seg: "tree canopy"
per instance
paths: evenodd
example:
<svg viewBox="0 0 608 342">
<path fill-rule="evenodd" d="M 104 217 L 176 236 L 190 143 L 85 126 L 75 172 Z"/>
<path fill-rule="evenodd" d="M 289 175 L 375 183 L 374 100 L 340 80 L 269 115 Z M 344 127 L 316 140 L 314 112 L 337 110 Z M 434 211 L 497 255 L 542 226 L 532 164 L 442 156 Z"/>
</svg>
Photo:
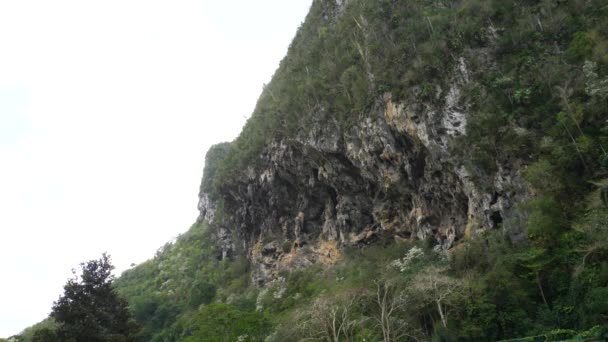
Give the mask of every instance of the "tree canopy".
<svg viewBox="0 0 608 342">
<path fill-rule="evenodd" d="M 100 259 L 81 263 L 81 274 L 77 275 L 76 270 L 73 270 L 74 278 L 69 279 L 64 287 L 64 293 L 53 305 L 51 316 L 58 324 L 56 335 L 62 341 L 84 342 L 133 341 L 136 329 L 130 318 L 126 301 L 117 295 L 113 287 L 114 276 L 111 274 L 114 267 L 111 263 L 110 256 L 104 253 Z"/>
</svg>

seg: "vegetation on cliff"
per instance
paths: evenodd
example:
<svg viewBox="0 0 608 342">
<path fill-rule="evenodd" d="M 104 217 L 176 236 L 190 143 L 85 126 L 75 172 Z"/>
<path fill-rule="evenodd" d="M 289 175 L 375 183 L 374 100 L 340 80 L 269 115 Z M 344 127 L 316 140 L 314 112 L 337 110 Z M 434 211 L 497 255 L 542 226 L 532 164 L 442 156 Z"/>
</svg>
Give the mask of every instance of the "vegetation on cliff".
<svg viewBox="0 0 608 342">
<path fill-rule="evenodd" d="M 608 321 L 608 95 L 608 7 L 603 0 L 489 0 L 338 1 L 316 0 L 271 82 L 264 88 L 254 112 L 236 141 L 211 148 L 207 156 L 201 192 L 216 204 L 213 221 L 200 219 L 185 234 L 160 249 L 154 258 L 125 272 L 115 283 L 117 291 L 128 300 L 132 316 L 143 327 L 140 338 L 147 341 L 290 341 L 305 340 L 352 341 L 488 341 L 534 336 L 517 341 L 544 341 L 606 337 Z M 466 113 L 466 133 L 449 137 L 448 152 L 462 162 L 475 185 L 492 192 L 492 179 L 505 165 L 516 169 L 530 186 L 530 198 L 517 204 L 511 217 L 495 217 L 493 229 L 480 229 L 470 220 L 466 234 L 448 251 L 436 247 L 437 240 L 397 239 L 381 232 L 372 244 L 345 246 L 337 259 L 282 272 L 262 289 L 251 281 L 253 253 L 263 253 L 265 246 L 257 243 L 251 255 L 234 231 L 234 255 L 227 258 L 218 242 L 226 238 L 221 225 L 230 214 L 230 185 L 247 178 L 247 170 L 259 163 L 266 147 L 277 140 L 290 142 L 309 134 L 313 125 L 336 125 L 341 132 L 352 128 L 388 95 L 394 101 L 410 102 L 429 111 L 440 111 L 450 93 L 451 70 L 458 69 L 462 60 L 466 61 L 468 79 L 458 103 Z M 285 255 L 293 251 L 293 242 L 281 246 Z"/>
</svg>

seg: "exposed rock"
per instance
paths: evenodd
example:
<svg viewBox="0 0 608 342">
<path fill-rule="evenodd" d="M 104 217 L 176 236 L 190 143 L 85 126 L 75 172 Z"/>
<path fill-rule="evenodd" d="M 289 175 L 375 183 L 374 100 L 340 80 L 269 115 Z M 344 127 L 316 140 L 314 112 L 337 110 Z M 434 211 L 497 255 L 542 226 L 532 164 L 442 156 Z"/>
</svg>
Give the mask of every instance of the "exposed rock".
<svg viewBox="0 0 608 342">
<path fill-rule="evenodd" d="M 231 238 L 230 233 L 226 228 L 220 227 L 218 230 L 218 239 L 220 251 L 221 252 L 220 257 L 221 260 L 228 258 L 229 259 L 233 257 L 235 246 Z"/>
<path fill-rule="evenodd" d="M 202 192 L 199 196 L 198 209 L 200 214 L 198 220 L 203 221 L 201 220 L 206 220 L 210 223 L 213 223 L 215 217 L 216 205 L 209 198 L 208 194 Z"/>
<path fill-rule="evenodd" d="M 360 246 L 372 243 L 383 236 L 391 236 L 398 240 L 411 239 L 432 239 L 440 249 L 449 249 L 461 239 L 482 230 L 496 228 L 513 215 L 513 204 L 528 196 L 528 190 L 518 174 L 516 165 L 499 165 L 491 186 L 482 187 L 474 182 L 470 173 L 449 150 L 453 139 L 466 133 L 468 108 L 461 98 L 462 89 L 471 79 L 465 58 L 461 57 L 457 61 L 446 88 L 437 90 L 440 105 L 433 105 L 417 100 L 417 89 L 411 89 L 410 96 L 399 102 L 393 101 L 391 94 L 385 94 L 366 115 L 345 130 L 321 108 L 317 115 L 312 115 L 311 128 L 292 139 L 276 140 L 266 146 L 256 162 L 230 183 L 223 186 L 222 191 L 226 216 L 221 224 L 227 232 L 234 232 L 253 265 L 252 278 L 256 284 L 262 285 L 277 278 L 281 269 L 304 267 L 318 262 L 330 264 L 343 246 Z M 203 193 L 199 205 L 202 218 L 213 221 L 215 207 Z M 222 257 L 228 257 L 234 249 L 228 233 L 221 233 Z"/>
</svg>

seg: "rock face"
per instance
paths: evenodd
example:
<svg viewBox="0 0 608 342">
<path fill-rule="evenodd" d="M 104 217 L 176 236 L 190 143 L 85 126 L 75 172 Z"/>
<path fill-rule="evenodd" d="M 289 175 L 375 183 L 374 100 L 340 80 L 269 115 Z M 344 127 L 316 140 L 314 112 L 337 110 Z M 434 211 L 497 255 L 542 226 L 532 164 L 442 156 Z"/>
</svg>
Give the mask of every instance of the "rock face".
<svg viewBox="0 0 608 342">
<path fill-rule="evenodd" d="M 448 249 L 466 235 L 493 228 L 512 215 L 513 203 L 528 195 L 528 190 L 517 173 L 517 167 L 500 165 L 491 186 L 482 188 L 473 182 L 468 171 L 449 151 L 450 139 L 466 133 L 467 105 L 460 105 L 460 89 L 469 81 L 466 61 L 461 57 L 448 89 L 437 91 L 444 100 L 441 107 L 425 105 L 416 99 L 416 89 L 411 89 L 411 101 L 393 102 L 389 93 L 379 99 L 368 114 L 346 131 L 326 120 L 313 123 L 310 130 L 290 140 L 277 140 L 266 146 L 255 166 L 249 167 L 237 181 L 223 185 L 222 192 L 226 216 L 220 224 L 220 245 L 223 257 L 233 255 L 235 246 L 244 251 L 254 266 L 252 276 L 256 284 L 262 285 L 277 278 L 279 271 L 285 268 L 304 267 L 318 262 L 331 263 L 339 256 L 342 246 L 364 245 L 386 236 L 398 239 L 432 239 L 439 248 Z M 202 192 L 199 207 L 202 218 L 213 220 L 216 205 Z M 322 118 L 328 113 L 319 113 L 315 117 Z"/>
<path fill-rule="evenodd" d="M 334 263 L 343 247 L 369 244 L 381 238 L 428 240 L 443 249 L 449 249 L 465 237 L 487 229 L 494 229 L 508 220 L 516 220 L 514 205 L 529 196 L 529 190 L 519 175 L 520 162 L 516 160 L 500 160 L 490 176 L 466 165 L 453 151 L 455 139 L 465 136 L 471 108 L 463 94 L 467 85 L 480 77 L 469 65 L 482 65 L 493 69 L 492 51 L 497 32 L 490 26 L 487 46 L 463 50 L 460 56 L 450 55 L 453 67 L 443 72 L 441 84 L 399 90 L 401 97 L 397 102 L 388 91 L 376 99 L 366 112 L 347 124 L 339 121 L 321 105 L 307 107 L 311 111 L 300 115 L 306 117 L 306 129 L 287 138 L 277 138 L 266 144 L 254 162 L 243 170 L 230 170 L 237 174 L 221 185 L 215 198 L 205 191 L 212 182 L 203 180 L 199 203 L 200 217 L 219 226 L 217 236 L 222 258 L 243 252 L 253 264 L 252 277 L 257 284 L 262 285 L 277 278 L 279 271 L 286 268 L 303 267 L 319 262 L 329 264 Z M 314 30 L 320 35 L 346 12 L 349 1 L 345 0 L 317 2 L 322 27 Z M 368 87 L 374 88 L 374 70 L 369 63 L 366 45 L 370 31 L 364 16 L 357 16 L 355 29 L 361 32 L 362 43 L 357 42 L 358 50 Z M 525 232 L 512 231 L 514 241 L 525 236 Z M 220 155 L 210 150 L 207 160 L 215 160 Z M 217 146 L 213 151 L 228 150 L 228 145 Z M 215 173 L 215 168 L 209 168 L 209 174 Z M 223 214 L 218 220 L 219 206 Z"/>
</svg>

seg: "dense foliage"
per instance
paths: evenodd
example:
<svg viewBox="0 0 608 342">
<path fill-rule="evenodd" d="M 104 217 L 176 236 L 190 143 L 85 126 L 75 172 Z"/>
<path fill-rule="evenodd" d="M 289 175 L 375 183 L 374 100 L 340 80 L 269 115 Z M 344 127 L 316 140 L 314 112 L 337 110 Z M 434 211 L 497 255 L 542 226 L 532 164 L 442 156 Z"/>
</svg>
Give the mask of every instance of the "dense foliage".
<svg viewBox="0 0 608 342">
<path fill-rule="evenodd" d="M 250 285 L 246 261 L 218 261 L 211 245 L 204 242 L 211 240 L 212 228 L 204 224 L 197 225 L 174 243 L 165 247 L 154 259 L 144 264 L 150 273 L 139 272 L 144 269 L 141 265 L 127 272 L 116 282 L 120 292 L 130 299 L 132 310 L 137 320 L 146 326 L 145 341 L 231 341 L 239 339 L 246 341 L 295 341 L 305 338 L 315 339 L 369 341 L 396 341 L 418 339 L 489 341 L 528 335 L 572 337 L 591 328 L 590 337 L 607 333 L 599 326 L 605 326 L 608 304 L 605 299 L 608 267 L 602 254 L 608 240 L 598 240 L 578 234 L 605 226 L 608 212 L 605 208 L 598 208 L 573 229 L 579 233 L 560 238 L 560 251 L 546 255 L 536 246 L 513 246 L 503 232 L 489 232 L 457 247 L 448 254 L 434 250 L 423 242 L 402 244 L 387 240 L 363 249 L 347 249 L 341 262 L 330 268 L 318 265 L 306 269 L 287 272 L 267 289 L 257 289 Z M 198 261 L 201 272 L 183 272 L 197 257 L 190 253 L 201 250 L 207 255 Z M 389 311 L 391 315 L 383 320 L 382 315 Z"/>
<path fill-rule="evenodd" d="M 104 254 L 99 260 L 92 260 L 81 264 L 82 273 L 78 276 L 74 270 L 74 279 L 69 279 L 64 288 L 64 294 L 54 303 L 50 317 L 56 323 L 56 327 L 44 327 L 37 329 L 33 336 L 33 341 L 98 342 L 120 342 L 133 341 L 136 328 L 130 318 L 126 301 L 117 295 L 113 287 L 112 266 L 108 255 Z"/>
<path fill-rule="evenodd" d="M 202 222 L 196 224 L 186 233 L 177 238 L 175 242 L 167 244 L 161 248 L 153 259 L 143 263 L 132 269 L 124 272 L 116 282 L 117 291 L 129 300 L 133 316 L 143 327 L 141 337 L 146 341 L 179 340 L 200 331 L 200 324 L 207 317 L 213 316 L 212 312 L 216 310 L 226 315 L 243 318 L 243 325 L 227 325 L 229 331 L 221 333 L 230 336 L 238 332 L 253 334 L 259 331 L 265 331 L 268 324 L 263 315 L 259 317 L 251 313 L 254 308 L 253 289 L 249 289 L 250 282 L 247 263 L 242 257 L 231 261 L 221 259 L 221 255 L 214 243 L 214 231 L 210 229 L 207 224 Z M 232 293 L 252 293 L 250 297 L 245 296 L 238 301 L 233 301 L 228 298 Z M 211 302 L 222 302 L 228 305 L 207 307 Z M 246 324 L 252 324 L 249 329 Z"/>
</svg>

